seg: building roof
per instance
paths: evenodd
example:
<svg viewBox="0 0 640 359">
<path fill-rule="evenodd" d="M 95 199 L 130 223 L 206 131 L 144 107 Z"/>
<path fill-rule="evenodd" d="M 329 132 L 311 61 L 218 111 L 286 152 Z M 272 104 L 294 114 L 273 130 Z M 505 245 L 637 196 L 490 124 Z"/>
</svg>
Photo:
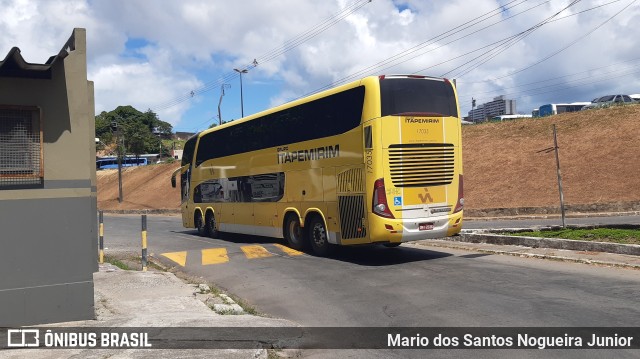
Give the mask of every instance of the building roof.
<svg viewBox="0 0 640 359">
<path fill-rule="evenodd" d="M 19 47 L 13 47 L 2 61 L 0 61 L 0 77 L 13 77 L 39 79 L 51 79 L 51 67 L 58 61 L 60 61 L 66 57 L 69 53 L 71 51 L 75 50 L 75 37 L 72 35 L 57 55 L 51 56 L 45 64 L 35 64 L 26 62 L 22 56 Z"/>
</svg>

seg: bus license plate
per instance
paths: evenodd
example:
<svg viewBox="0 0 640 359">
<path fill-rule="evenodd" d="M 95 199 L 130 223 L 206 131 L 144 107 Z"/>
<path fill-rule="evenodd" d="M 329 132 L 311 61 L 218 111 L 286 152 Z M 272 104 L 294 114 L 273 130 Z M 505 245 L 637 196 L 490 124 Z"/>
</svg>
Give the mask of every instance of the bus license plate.
<svg viewBox="0 0 640 359">
<path fill-rule="evenodd" d="M 419 229 L 420 231 L 429 230 L 433 230 L 434 226 L 434 224 L 432 223 L 420 223 L 419 225 Z"/>
</svg>

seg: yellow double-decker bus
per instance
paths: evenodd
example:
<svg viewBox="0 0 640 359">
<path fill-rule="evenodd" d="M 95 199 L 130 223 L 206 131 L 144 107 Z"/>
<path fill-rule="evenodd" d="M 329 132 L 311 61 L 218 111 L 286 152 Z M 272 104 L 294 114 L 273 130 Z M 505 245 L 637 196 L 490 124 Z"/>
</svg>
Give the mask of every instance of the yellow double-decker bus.
<svg viewBox="0 0 640 359">
<path fill-rule="evenodd" d="M 308 247 L 317 255 L 327 255 L 336 245 L 383 244 L 392 248 L 408 241 L 449 236 L 461 231 L 463 212 L 463 185 L 461 143 L 461 124 L 455 85 L 446 79 L 417 76 L 394 76 L 369 77 L 301 99 L 201 132 L 187 141 L 183 152 L 182 167 L 172 176 L 172 185 L 176 186 L 176 176 L 180 174 L 183 226 L 196 229 L 204 236 L 215 236 L 218 231 L 284 238 L 290 247 L 300 250 Z"/>
</svg>

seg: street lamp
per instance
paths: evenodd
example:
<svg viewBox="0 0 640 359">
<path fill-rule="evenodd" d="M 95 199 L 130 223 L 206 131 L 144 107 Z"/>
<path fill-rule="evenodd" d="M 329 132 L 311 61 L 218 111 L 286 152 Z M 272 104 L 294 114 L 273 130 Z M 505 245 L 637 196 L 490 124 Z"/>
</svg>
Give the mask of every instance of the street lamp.
<svg viewBox="0 0 640 359">
<path fill-rule="evenodd" d="M 234 68 L 234 71 L 238 72 L 240 75 L 240 79 L 241 97 L 241 117 L 244 117 L 243 112 L 243 98 L 242 81 L 242 74 L 245 73 L 245 75 L 248 71 L 247 69 L 243 69 L 241 70 Z"/>
<path fill-rule="evenodd" d="M 221 86 L 221 92 L 218 107 L 218 111 L 219 125 L 223 124 L 222 123 L 221 114 L 221 105 L 222 99 L 225 94 L 224 88 L 230 88 L 231 85 L 229 84 L 224 84 L 224 82 Z"/>
</svg>

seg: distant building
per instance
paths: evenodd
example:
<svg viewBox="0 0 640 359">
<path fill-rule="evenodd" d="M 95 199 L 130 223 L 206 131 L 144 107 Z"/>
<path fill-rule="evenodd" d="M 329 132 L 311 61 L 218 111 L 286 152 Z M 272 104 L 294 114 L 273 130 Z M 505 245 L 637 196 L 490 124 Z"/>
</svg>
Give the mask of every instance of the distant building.
<svg viewBox="0 0 640 359">
<path fill-rule="evenodd" d="M 501 115 L 513 115 L 517 114 L 516 105 L 516 101 L 511 99 L 505 99 L 505 96 L 497 96 L 493 101 L 482 104 L 469 112 L 469 119 L 473 122 L 482 122 Z"/>
<path fill-rule="evenodd" d="M 590 104 L 590 102 L 576 102 L 572 103 L 548 104 L 539 107 L 538 112 L 536 117 L 542 117 L 554 115 L 563 113 L 568 112 L 576 112 L 582 110 L 583 107 Z"/>
<path fill-rule="evenodd" d="M 182 160 L 183 150 L 181 149 L 173 149 L 171 152 L 171 156 L 176 160 Z"/>
<path fill-rule="evenodd" d="M 174 138 L 176 139 L 183 140 L 187 140 L 191 137 L 195 135 L 195 133 L 189 132 L 175 132 Z"/>
<path fill-rule="evenodd" d="M 502 115 L 496 116 L 491 119 L 491 121 L 499 121 L 510 120 L 526 118 L 532 118 L 532 115 L 530 114 L 515 114 L 513 115 Z"/>
</svg>

